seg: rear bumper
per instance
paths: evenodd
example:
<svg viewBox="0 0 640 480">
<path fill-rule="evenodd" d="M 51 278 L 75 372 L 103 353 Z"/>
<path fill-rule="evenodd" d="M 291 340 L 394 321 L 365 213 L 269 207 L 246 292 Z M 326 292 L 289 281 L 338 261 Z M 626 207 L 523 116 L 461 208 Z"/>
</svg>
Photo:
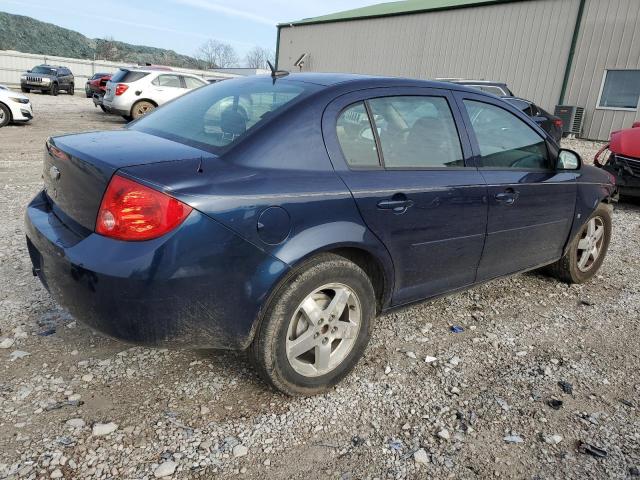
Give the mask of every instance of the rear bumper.
<svg viewBox="0 0 640 480">
<path fill-rule="evenodd" d="M 237 236 L 225 227 L 194 210 L 180 227 L 159 239 L 141 242 L 126 242 L 114 240 L 92 233 L 85 236 L 76 234 L 61 222 L 52 210 L 45 193 L 40 193 L 28 206 L 25 220 L 28 249 L 35 273 L 56 301 L 80 321 L 105 334 L 123 341 L 136 344 L 173 347 L 242 349 L 249 345 L 260 309 L 271 288 L 288 267 Z"/>
<path fill-rule="evenodd" d="M 102 104 L 106 110 L 110 113 L 123 116 L 129 116 L 131 112 L 130 111 L 130 106 L 128 106 L 121 101 L 119 97 L 117 98 L 108 99 L 103 96 Z"/>
</svg>

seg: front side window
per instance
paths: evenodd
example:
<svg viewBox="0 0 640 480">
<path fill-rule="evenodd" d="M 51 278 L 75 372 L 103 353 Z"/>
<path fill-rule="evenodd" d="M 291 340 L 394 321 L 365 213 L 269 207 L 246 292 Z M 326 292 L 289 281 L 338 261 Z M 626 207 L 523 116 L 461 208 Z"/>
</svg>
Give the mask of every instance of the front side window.
<svg viewBox="0 0 640 480">
<path fill-rule="evenodd" d="M 364 102 L 359 102 L 348 107 L 339 115 L 336 126 L 338 139 L 345 159 L 350 166 L 355 167 L 379 167 L 379 158 L 373 133 Z"/>
<path fill-rule="evenodd" d="M 159 75 L 152 83 L 157 86 L 166 87 L 178 88 L 182 88 L 182 84 L 178 75 Z"/>
<path fill-rule="evenodd" d="M 607 70 L 605 76 L 599 101 L 597 107 L 604 108 L 612 108 L 637 110 L 640 102 L 640 70 Z"/>
<path fill-rule="evenodd" d="M 508 111 L 492 104 L 470 100 L 464 100 L 464 104 L 472 125 L 479 147 L 481 156 L 480 167 L 532 169 L 549 169 L 548 155 L 545 140 L 523 121 Z"/>
<path fill-rule="evenodd" d="M 262 123 L 268 122 L 275 114 L 292 105 L 299 100 L 322 88 L 313 84 L 289 81 L 273 83 L 269 77 L 220 82 L 205 88 L 196 89 L 135 122 L 130 128 L 200 147 L 219 154 L 231 145 L 240 141 L 248 131 Z"/>
<path fill-rule="evenodd" d="M 375 98 L 368 101 L 373 117 L 373 123 L 379 136 L 385 168 L 419 168 L 464 167 L 464 162 L 461 145 L 454 119 L 446 98 L 433 96 L 398 96 Z"/>
</svg>

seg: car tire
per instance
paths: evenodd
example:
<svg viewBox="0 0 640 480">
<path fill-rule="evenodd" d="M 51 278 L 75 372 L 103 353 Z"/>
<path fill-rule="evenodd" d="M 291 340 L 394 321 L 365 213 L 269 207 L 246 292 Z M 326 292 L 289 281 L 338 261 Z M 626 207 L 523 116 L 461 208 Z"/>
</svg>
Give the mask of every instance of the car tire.
<svg viewBox="0 0 640 480">
<path fill-rule="evenodd" d="M 108 113 L 107 112 L 106 108 L 102 105 L 99 105 L 101 109 L 104 113 Z"/>
<path fill-rule="evenodd" d="M 11 113 L 10 109 L 6 106 L 4 104 L 0 103 L 0 128 L 1 128 L 7 125 L 11 120 Z"/>
<path fill-rule="evenodd" d="M 562 281 L 570 284 L 586 282 L 596 274 L 603 262 L 609 247 L 612 232 L 611 205 L 601 203 L 571 242 L 564 256 L 556 262 L 545 268 L 548 273 Z"/>
<path fill-rule="evenodd" d="M 156 105 L 149 101 L 145 100 L 140 100 L 133 105 L 131 109 L 131 118 L 135 120 L 143 116 L 151 111 L 156 108 Z"/>
<path fill-rule="evenodd" d="M 30 89 L 29 88 L 21 87 L 21 92 L 24 93 L 30 93 Z"/>
<path fill-rule="evenodd" d="M 368 343 L 376 310 L 375 294 L 370 279 L 360 267 L 343 257 L 332 254 L 322 254 L 305 262 L 291 272 L 272 296 L 265 311 L 250 348 L 250 355 L 260 376 L 277 389 L 289 395 L 316 395 L 331 389 L 353 369 L 363 354 Z"/>
<path fill-rule="evenodd" d="M 52 96 L 57 96 L 59 92 L 59 89 L 58 84 L 54 83 L 49 91 L 49 94 Z"/>
<path fill-rule="evenodd" d="M 73 83 L 67 88 L 67 92 L 68 94 L 73 96 L 74 94 L 74 85 Z"/>
<path fill-rule="evenodd" d="M 122 115 L 122 118 L 126 120 L 127 122 L 131 122 L 133 119 L 134 118 L 130 115 Z"/>
</svg>

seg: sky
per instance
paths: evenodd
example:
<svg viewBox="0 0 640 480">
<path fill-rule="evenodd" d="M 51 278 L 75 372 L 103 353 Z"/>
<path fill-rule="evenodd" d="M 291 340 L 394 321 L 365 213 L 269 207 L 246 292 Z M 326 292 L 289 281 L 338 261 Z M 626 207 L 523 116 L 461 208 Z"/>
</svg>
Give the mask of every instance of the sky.
<svg viewBox="0 0 640 480">
<path fill-rule="evenodd" d="M 215 39 L 231 44 L 242 58 L 255 44 L 275 51 L 277 24 L 378 3 L 384 0 L 171 0 L 104 0 L 100 1 L 84 0 L 0 0 L 0 11 L 28 16 L 79 32 L 91 38 L 101 38 L 110 36 L 117 40 L 135 44 L 171 49 L 183 54 L 193 55 L 199 46 L 208 39 Z"/>
</svg>

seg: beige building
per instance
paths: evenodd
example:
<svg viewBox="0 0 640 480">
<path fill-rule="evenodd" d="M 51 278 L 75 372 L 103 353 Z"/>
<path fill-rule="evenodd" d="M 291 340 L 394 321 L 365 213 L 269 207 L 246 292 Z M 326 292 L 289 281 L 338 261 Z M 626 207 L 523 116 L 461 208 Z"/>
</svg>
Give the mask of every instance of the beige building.
<svg viewBox="0 0 640 480">
<path fill-rule="evenodd" d="M 295 71 L 348 72 L 426 78 L 461 78 L 505 81 L 516 95 L 529 99 L 552 112 L 557 104 L 573 105 L 585 108 L 581 137 L 606 141 L 612 130 L 628 127 L 640 117 L 640 0 L 408 0 L 382 4 L 278 25 L 277 68 Z M 304 54 L 303 65 L 295 62 Z"/>
</svg>

